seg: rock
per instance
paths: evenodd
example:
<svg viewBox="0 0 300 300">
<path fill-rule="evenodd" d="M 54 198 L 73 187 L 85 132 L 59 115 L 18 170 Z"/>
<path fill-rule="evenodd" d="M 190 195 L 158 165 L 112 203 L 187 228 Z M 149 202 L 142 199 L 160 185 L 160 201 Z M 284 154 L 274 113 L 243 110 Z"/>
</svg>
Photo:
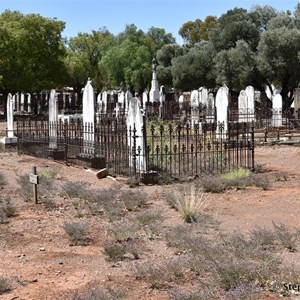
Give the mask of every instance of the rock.
<svg viewBox="0 0 300 300">
<path fill-rule="evenodd" d="M 43 247 L 40 247 L 39 250 L 40 251 L 44 251 L 47 250 Z"/>
<path fill-rule="evenodd" d="M 108 174 L 108 170 L 109 169 L 105 168 L 100 170 L 96 173 L 96 177 L 99 179 L 106 178 L 104 177 L 108 176 L 109 172 Z"/>
</svg>

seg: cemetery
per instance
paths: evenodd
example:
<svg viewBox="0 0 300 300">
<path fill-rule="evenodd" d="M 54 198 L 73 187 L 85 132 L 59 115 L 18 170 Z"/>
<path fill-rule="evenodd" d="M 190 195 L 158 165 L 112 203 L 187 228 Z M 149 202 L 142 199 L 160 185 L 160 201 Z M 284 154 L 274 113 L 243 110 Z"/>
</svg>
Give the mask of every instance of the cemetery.
<svg viewBox="0 0 300 300">
<path fill-rule="evenodd" d="M 0 300 L 212 300 L 259 299 L 263 300 L 300 299 L 300 230 L 300 191 L 299 187 L 300 129 L 300 87 L 299 83 L 300 9 L 299 4 L 294 13 L 278 12 L 270 6 L 256 6 L 250 11 L 240 8 L 233 9 L 219 17 L 209 16 L 203 21 L 198 19 L 183 24 L 179 31 L 185 45 L 177 45 L 172 35 L 159 28 L 152 27 L 145 33 L 133 24 L 126 26 L 124 32 L 114 36 L 106 27 L 65 40 L 61 37 L 64 21 L 7 11 L 0 15 L 0 286 Z"/>
</svg>

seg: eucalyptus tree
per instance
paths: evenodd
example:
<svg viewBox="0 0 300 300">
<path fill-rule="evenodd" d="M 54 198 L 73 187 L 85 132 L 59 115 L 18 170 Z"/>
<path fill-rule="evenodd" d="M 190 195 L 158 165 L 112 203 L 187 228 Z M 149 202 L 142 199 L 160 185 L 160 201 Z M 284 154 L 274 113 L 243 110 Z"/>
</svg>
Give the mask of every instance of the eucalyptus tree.
<svg viewBox="0 0 300 300">
<path fill-rule="evenodd" d="M 64 62 L 65 53 L 66 53 L 61 34 L 65 27 L 65 23 L 56 19 L 45 18 L 37 14 L 31 14 L 25 15 L 17 11 L 7 10 L 0 15 L 0 91 L 5 96 L 8 92 L 13 93 L 19 91 L 34 92 L 38 92 L 44 89 L 49 89 L 62 86 L 66 82 L 67 74 Z"/>
<path fill-rule="evenodd" d="M 76 37 L 72 38 L 68 41 L 68 45 L 67 56 L 65 61 L 70 77 L 69 85 L 74 87 L 76 90 L 80 90 L 85 84 L 88 78 L 92 78 L 94 87 L 100 90 L 107 85 L 108 78 L 105 70 L 99 69 L 99 63 L 108 50 L 116 44 L 115 38 L 105 27 L 98 30 L 93 30 L 91 34 L 87 33 L 79 33 Z"/>
</svg>

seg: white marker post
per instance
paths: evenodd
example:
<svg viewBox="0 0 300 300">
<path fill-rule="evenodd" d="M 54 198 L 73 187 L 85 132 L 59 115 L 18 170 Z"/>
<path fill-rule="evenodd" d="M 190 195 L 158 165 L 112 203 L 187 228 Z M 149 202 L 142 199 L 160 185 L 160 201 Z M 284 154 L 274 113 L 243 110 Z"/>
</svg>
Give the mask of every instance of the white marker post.
<svg viewBox="0 0 300 300">
<path fill-rule="evenodd" d="M 37 174 L 36 167 L 37 166 L 33 166 L 32 169 L 32 173 L 29 174 L 29 180 L 31 184 L 32 182 L 33 186 L 33 195 L 35 204 L 38 204 L 37 191 L 37 186 L 39 183 L 39 178 Z"/>
</svg>

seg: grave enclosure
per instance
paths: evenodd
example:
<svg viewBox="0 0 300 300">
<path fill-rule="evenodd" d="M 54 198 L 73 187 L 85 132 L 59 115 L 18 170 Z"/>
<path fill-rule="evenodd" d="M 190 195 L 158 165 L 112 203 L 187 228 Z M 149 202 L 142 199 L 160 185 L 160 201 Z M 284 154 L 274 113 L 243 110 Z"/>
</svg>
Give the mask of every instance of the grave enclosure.
<svg viewBox="0 0 300 300">
<path fill-rule="evenodd" d="M 228 88 L 224 85 L 217 90 L 211 91 L 203 87 L 190 92 L 181 94 L 171 93 L 166 94 L 163 86 L 158 89 L 155 66 L 154 66 L 150 93 L 146 91 L 141 95 L 133 95 L 127 90 L 97 92 L 93 89 L 91 81 L 88 81 L 82 94 L 78 95 L 71 90 L 43 92 L 34 105 L 30 95 L 25 96 L 19 95 L 9 96 L 12 113 L 8 115 L 7 136 L 17 138 L 19 152 L 41 157 L 46 157 L 96 169 L 107 167 L 112 173 L 141 178 L 154 172 L 178 178 L 194 177 L 202 173 L 213 174 L 240 167 L 255 169 L 255 157 L 254 146 L 256 142 L 265 142 L 269 139 L 278 140 L 284 135 L 286 140 L 298 130 L 298 97 L 293 109 L 285 112 L 282 111 L 282 100 L 280 94 L 273 95 L 273 101 L 268 105 L 252 87 L 247 87 L 236 97 L 230 94 Z M 16 129 L 12 128 L 11 118 L 16 117 Z M 21 117 L 20 111 L 27 112 Z"/>
</svg>

